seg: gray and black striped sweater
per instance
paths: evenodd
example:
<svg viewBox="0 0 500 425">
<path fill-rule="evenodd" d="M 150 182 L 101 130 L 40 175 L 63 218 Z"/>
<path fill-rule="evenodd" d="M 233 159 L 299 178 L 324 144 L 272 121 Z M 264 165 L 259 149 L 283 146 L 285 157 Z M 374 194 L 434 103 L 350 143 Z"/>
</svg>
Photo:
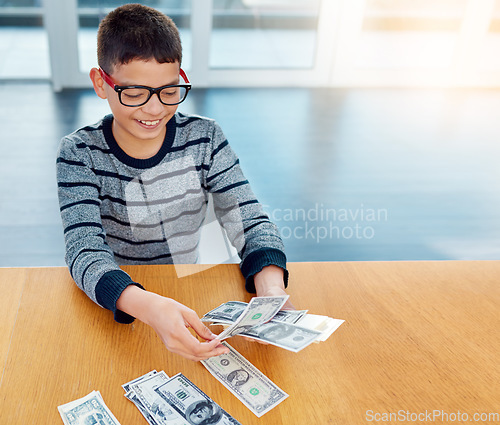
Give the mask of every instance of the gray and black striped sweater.
<svg viewBox="0 0 500 425">
<path fill-rule="evenodd" d="M 75 282 L 94 302 L 114 312 L 115 320 L 125 323 L 133 321 L 132 317 L 116 309 L 116 303 L 123 290 L 130 284 L 137 284 L 119 268 L 119 264 L 185 264 L 197 262 L 200 233 L 206 222 L 208 199 L 212 197 L 216 217 L 236 249 L 241 260 L 240 266 L 249 292 L 254 292 L 253 275 L 268 265 L 277 265 L 285 270 L 285 284 L 288 276 L 283 244 L 278 231 L 255 197 L 240 168 L 239 161 L 216 122 L 200 116 L 177 113 L 168 123 L 164 143 L 156 155 L 148 159 L 138 159 L 128 156 L 117 144 L 112 133 L 112 115 L 108 115 L 94 125 L 82 128 L 62 139 L 57 160 L 57 176 L 60 207 L 66 246 L 66 263 Z"/>
</svg>

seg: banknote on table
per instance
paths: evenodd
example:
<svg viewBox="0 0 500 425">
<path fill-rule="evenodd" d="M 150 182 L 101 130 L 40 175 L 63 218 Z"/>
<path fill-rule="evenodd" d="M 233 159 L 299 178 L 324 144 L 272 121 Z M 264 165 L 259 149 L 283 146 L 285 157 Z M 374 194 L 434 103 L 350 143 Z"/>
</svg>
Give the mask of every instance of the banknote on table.
<svg viewBox="0 0 500 425">
<path fill-rule="evenodd" d="M 127 394 L 131 389 L 131 385 L 142 381 L 158 373 L 156 370 L 153 370 L 149 372 L 124 384 L 122 384 L 122 387 Z"/>
<path fill-rule="evenodd" d="M 225 341 L 221 343 L 231 350 L 226 354 L 224 354 L 201 361 L 201 362 L 213 376 L 217 379 L 258 417 L 260 417 L 272 409 L 288 397 L 288 394 L 283 391 L 232 347 Z"/>
<path fill-rule="evenodd" d="M 282 296 L 270 297 L 255 297 L 251 299 L 243 313 L 238 318 L 234 323 L 218 335 L 218 339 L 222 340 L 241 333 L 257 325 L 267 322 L 272 319 L 285 303 L 289 297 L 287 294 Z"/>
<path fill-rule="evenodd" d="M 65 425 L 86 425 L 90 424 L 109 425 L 121 425 L 106 405 L 99 391 L 94 391 L 86 396 L 58 407 L 59 412 Z"/>
<path fill-rule="evenodd" d="M 222 425 L 241 424 L 224 410 L 216 403 L 183 375 L 179 373 L 155 390 L 155 391 L 182 419 L 182 425 L 192 425 L 201 423 Z M 168 425 L 172 423 L 168 421 Z"/>
<path fill-rule="evenodd" d="M 125 392 L 125 397 L 133 403 L 137 408 L 146 420 L 150 425 L 158 425 L 157 423 L 147 409 L 142 403 L 135 392 L 131 387 L 133 384 L 137 384 L 149 378 L 158 373 L 155 369 L 127 383 L 122 385 L 122 387 L 126 393 Z M 169 378 L 163 371 L 159 373 L 164 376 L 161 377 L 167 379 Z"/>
<path fill-rule="evenodd" d="M 133 392 L 139 401 L 146 413 L 151 417 L 154 425 L 183 425 L 186 423 L 168 403 L 166 403 L 163 399 L 155 390 L 171 379 L 162 371 L 130 385 L 130 392 Z M 144 415 L 148 421 L 149 422 L 148 418 Z"/>
<path fill-rule="evenodd" d="M 299 352 L 317 339 L 321 334 L 321 332 L 313 329 L 309 329 L 293 324 L 277 322 L 272 321 L 247 329 L 239 335 L 255 339 L 256 340 L 261 341 L 295 352 Z"/>
<path fill-rule="evenodd" d="M 152 425 L 191 425 L 200 423 L 200 420 L 205 420 L 204 415 L 210 412 L 215 413 L 211 418 L 214 422 L 205 422 L 226 425 L 240 423 L 223 410 L 206 395 L 186 378 L 179 374 L 170 379 L 163 371 L 159 372 L 153 371 L 122 385 L 126 392 L 126 397 L 134 402 L 148 422 Z M 174 396 L 170 398 L 168 388 L 180 386 L 183 390 L 176 389 Z M 179 406 L 184 402 L 197 403 L 194 407 L 187 406 L 184 410 Z M 176 381 L 165 388 L 160 392 L 158 389 L 171 381 Z M 132 398 L 138 399 L 139 405 Z"/>
</svg>

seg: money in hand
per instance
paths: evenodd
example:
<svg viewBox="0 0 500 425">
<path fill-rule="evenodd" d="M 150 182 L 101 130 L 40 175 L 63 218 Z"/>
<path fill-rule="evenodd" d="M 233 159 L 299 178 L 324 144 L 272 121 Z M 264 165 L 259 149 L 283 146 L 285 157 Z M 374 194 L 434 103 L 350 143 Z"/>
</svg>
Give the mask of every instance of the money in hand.
<svg viewBox="0 0 500 425">
<path fill-rule="evenodd" d="M 326 341 L 332 334 L 345 320 L 335 319 L 330 317 L 311 314 L 306 310 L 279 310 L 272 318 L 269 322 L 245 329 L 241 334 L 248 337 L 267 342 L 274 345 L 297 352 L 312 342 L 316 343 Z M 226 326 L 234 324 L 247 308 L 248 304 L 238 301 L 229 301 L 212 310 L 204 315 L 201 320 L 207 322 L 211 322 L 215 325 L 221 325 Z M 284 326 L 282 325 L 274 326 L 278 323 L 284 323 L 297 326 Z M 293 338 L 285 338 L 293 334 Z M 311 340 L 314 335 L 317 337 L 312 341 Z"/>
<path fill-rule="evenodd" d="M 208 322 L 215 322 L 220 323 L 231 324 L 235 322 L 241 315 L 245 310 L 248 304 L 248 303 L 237 301 L 229 301 L 210 311 L 204 315 L 201 319 L 201 321 Z"/>
<path fill-rule="evenodd" d="M 248 303 L 237 301 L 229 301 L 212 310 L 204 315 L 201 319 L 204 322 L 211 322 L 214 324 L 233 324 L 245 310 L 248 304 Z M 290 323 L 295 323 L 301 319 L 307 312 L 307 310 L 279 310 L 272 319 L 272 321 L 278 321 Z"/>
<path fill-rule="evenodd" d="M 229 353 L 210 358 L 201 362 L 213 376 L 217 379 L 242 402 L 258 417 L 260 417 L 280 403 L 289 396 L 278 387 L 261 372 L 226 342 L 221 343 L 230 349 Z"/>
<path fill-rule="evenodd" d="M 315 342 L 322 332 L 315 330 L 302 327 L 295 324 L 291 324 L 271 321 L 258 326 L 253 327 L 239 334 L 256 340 L 265 342 L 294 352 L 298 352 L 313 342 Z"/>
<path fill-rule="evenodd" d="M 272 319 L 285 303 L 289 297 L 287 294 L 283 296 L 269 297 L 253 297 L 243 312 L 233 324 L 218 335 L 218 339 L 223 340 L 230 337 L 244 332 L 253 327 L 267 322 Z"/>
<path fill-rule="evenodd" d="M 110 425 L 121 425 L 111 412 L 104 402 L 99 391 L 94 391 L 82 398 L 57 407 L 65 425 L 85 425 L 89 424 Z"/>
</svg>

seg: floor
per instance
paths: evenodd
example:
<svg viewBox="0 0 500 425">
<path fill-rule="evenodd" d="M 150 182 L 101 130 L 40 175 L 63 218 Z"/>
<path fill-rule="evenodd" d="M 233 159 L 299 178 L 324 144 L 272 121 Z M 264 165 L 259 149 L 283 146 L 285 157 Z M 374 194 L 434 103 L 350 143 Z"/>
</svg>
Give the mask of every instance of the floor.
<svg viewBox="0 0 500 425">
<path fill-rule="evenodd" d="M 500 259 L 500 142 L 500 126 L 498 116 L 500 109 L 500 91 L 472 90 L 322 89 L 277 89 L 194 89 L 179 110 L 213 117 L 220 123 L 237 154 L 256 194 L 281 231 L 290 261 Z M 55 158 L 60 138 L 78 127 L 94 122 L 108 112 L 107 104 L 89 90 L 70 90 L 54 94 L 49 83 L 0 83 L 0 142 L 3 148 L 0 165 L 0 266 L 64 266 L 64 249 L 55 182 Z"/>
</svg>

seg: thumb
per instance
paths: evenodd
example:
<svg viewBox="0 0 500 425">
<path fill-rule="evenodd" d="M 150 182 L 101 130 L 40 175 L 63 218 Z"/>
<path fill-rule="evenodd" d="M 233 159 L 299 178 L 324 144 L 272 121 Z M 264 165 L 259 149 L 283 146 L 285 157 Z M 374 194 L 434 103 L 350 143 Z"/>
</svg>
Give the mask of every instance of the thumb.
<svg viewBox="0 0 500 425">
<path fill-rule="evenodd" d="M 189 325 L 196 333 L 199 336 L 206 340 L 211 340 L 215 339 L 217 335 L 213 334 L 203 323 L 193 311 L 193 314 L 188 317 L 187 319 Z"/>
</svg>

